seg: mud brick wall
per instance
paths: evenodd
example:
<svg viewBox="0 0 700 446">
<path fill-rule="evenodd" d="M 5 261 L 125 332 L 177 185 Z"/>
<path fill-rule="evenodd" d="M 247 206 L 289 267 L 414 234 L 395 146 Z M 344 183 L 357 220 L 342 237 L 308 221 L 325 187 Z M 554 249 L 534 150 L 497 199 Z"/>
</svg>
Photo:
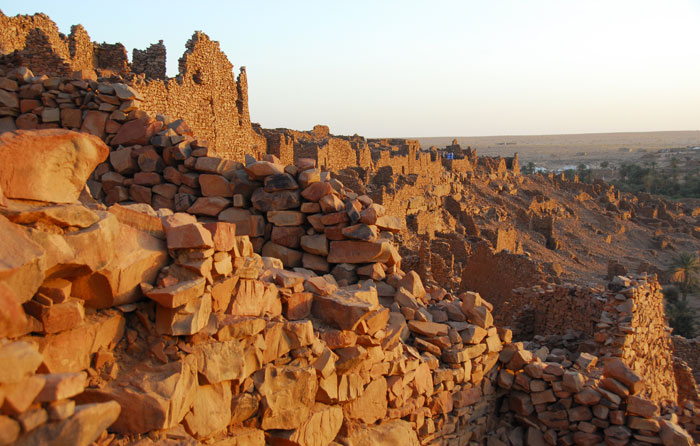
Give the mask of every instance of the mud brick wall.
<svg viewBox="0 0 700 446">
<path fill-rule="evenodd" d="M 364 138 L 357 136 L 352 137 L 331 135 L 327 126 L 317 125 L 310 131 L 298 131 L 287 129 L 267 129 L 263 131 L 267 141 L 267 152 L 276 156 L 283 162 L 293 163 L 302 158 L 307 158 L 315 160 L 318 166 L 326 170 L 338 172 L 347 168 L 353 168 L 374 169 L 371 152 Z"/>
<path fill-rule="evenodd" d="M 385 167 L 391 167 L 395 174 L 410 175 L 418 174 L 436 178 L 441 176 L 444 171 L 439 155 L 433 159 L 434 154 L 420 151 L 420 147 L 416 140 L 390 140 L 388 147 L 383 145 L 381 150 L 372 150 L 372 159 L 376 170 Z M 379 140 L 374 142 L 376 147 L 385 140 Z"/>
<path fill-rule="evenodd" d="M 644 388 L 641 395 L 656 401 L 677 401 L 677 392 L 673 372 L 673 358 L 671 340 L 666 324 L 659 282 L 647 280 L 645 276 L 630 278 L 617 276 L 609 285 L 607 290 L 567 285 L 525 288 L 516 289 L 510 299 L 500 306 L 496 318 L 497 323 L 513 327 L 516 338 L 530 338 L 536 335 L 564 334 L 570 330 L 581 332 L 594 339 L 599 346 L 599 356 L 619 358 L 634 371 L 644 377 Z"/>
<path fill-rule="evenodd" d="M 695 425 L 691 422 L 698 415 L 693 406 L 680 412 L 680 416 L 671 413 L 673 408 L 661 401 L 646 397 L 643 393 L 644 378 L 626 365 L 618 358 L 607 358 L 585 353 L 565 357 L 562 351 L 550 351 L 545 347 L 534 351 L 524 350 L 521 343 L 514 343 L 503 349 L 500 359 L 506 365 L 499 374 L 498 385 L 507 392 L 502 409 L 501 427 L 491 434 L 489 445 L 493 439 L 509 445 L 525 444 L 532 445 L 558 444 L 595 445 L 600 444 L 623 445 L 645 444 L 686 445 L 697 444 L 683 427 L 694 429 Z"/>
<path fill-rule="evenodd" d="M 266 133 L 265 134 L 267 141 L 267 153 L 277 156 L 282 163 L 288 164 L 294 162 L 294 140 L 292 136 L 281 133 Z"/>
</svg>

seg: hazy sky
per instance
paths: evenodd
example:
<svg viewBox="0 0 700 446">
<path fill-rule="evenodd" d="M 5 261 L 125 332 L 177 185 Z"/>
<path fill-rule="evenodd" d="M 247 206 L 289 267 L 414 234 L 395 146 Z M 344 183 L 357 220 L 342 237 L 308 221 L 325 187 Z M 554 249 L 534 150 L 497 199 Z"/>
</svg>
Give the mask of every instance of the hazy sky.
<svg viewBox="0 0 700 446">
<path fill-rule="evenodd" d="M 219 43 L 235 67 L 247 66 L 251 118 L 265 127 L 308 129 L 319 122 L 330 126 L 333 133 L 378 136 L 460 136 L 700 129 L 700 0 L 642 0 L 380 1 L 182 1 L 58 2 L 54 1 L 0 2 L 0 7 L 6 15 L 46 12 L 67 35 L 72 24 L 82 23 L 94 41 L 122 42 L 130 51 L 164 39 L 168 52 L 168 75 L 176 75 L 177 62 L 194 30 L 202 30 Z"/>
</svg>

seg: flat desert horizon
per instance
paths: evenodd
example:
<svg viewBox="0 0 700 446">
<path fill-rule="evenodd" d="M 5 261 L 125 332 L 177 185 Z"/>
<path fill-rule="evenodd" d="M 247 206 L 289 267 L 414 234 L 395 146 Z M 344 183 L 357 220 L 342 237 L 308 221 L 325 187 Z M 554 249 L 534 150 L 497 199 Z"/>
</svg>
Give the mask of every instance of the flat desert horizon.
<svg viewBox="0 0 700 446">
<path fill-rule="evenodd" d="M 521 165 L 531 161 L 539 166 L 555 170 L 582 163 L 594 166 L 603 161 L 614 162 L 638 161 L 643 156 L 665 149 L 686 149 L 700 146 L 700 131 L 694 129 L 688 131 L 661 131 L 538 135 L 463 136 L 437 137 L 422 137 L 416 138 L 424 149 L 434 146 L 442 149 L 456 139 L 463 148 L 469 146 L 477 150 L 480 155 L 495 156 L 513 156 L 514 153 L 518 153 Z"/>
<path fill-rule="evenodd" d="M 681 131 L 618 132 L 602 133 L 555 134 L 533 135 L 460 136 L 422 137 L 409 138 L 418 140 L 424 149 L 433 146 L 442 148 L 451 143 L 456 138 L 463 147 L 470 146 L 482 151 L 486 155 L 498 154 L 515 150 L 532 150 L 557 152 L 561 150 L 592 151 L 600 151 L 617 150 L 623 148 L 634 150 L 644 149 L 648 150 L 668 148 L 685 148 L 695 146 L 700 146 L 700 130 Z"/>
</svg>

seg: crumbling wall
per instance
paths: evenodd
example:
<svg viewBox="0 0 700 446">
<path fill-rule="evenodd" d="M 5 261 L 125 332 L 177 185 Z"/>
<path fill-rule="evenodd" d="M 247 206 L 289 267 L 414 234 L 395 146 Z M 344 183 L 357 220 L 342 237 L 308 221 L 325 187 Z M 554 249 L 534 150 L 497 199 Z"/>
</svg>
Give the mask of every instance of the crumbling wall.
<svg viewBox="0 0 700 446">
<path fill-rule="evenodd" d="M 518 296 L 529 298 L 541 306 L 533 311 L 541 320 L 558 319 L 560 325 L 542 324 L 534 321 L 537 338 L 544 343 L 553 334 L 567 328 L 566 324 L 593 334 L 598 346 L 589 353 L 578 351 L 530 344 L 530 350 L 522 350 L 517 342 L 506 348 L 500 358 L 507 363 L 499 375 L 498 385 L 509 391 L 502 421 L 521 426 L 499 430 L 501 435 L 527 436 L 528 444 L 606 444 L 628 444 L 633 438 L 655 444 L 693 444 L 689 435 L 674 423 L 678 423 L 697 436 L 695 420 L 698 413 L 692 402 L 679 409 L 675 369 L 681 375 L 688 373 L 682 364 L 675 364 L 672 356 L 670 334 L 666 330 L 659 282 L 645 276 L 615 277 L 606 290 L 559 287 L 518 292 Z M 598 319 L 593 328 L 577 311 L 585 312 L 592 317 L 598 312 Z M 694 389 L 684 388 L 682 392 L 691 393 Z"/>
<path fill-rule="evenodd" d="M 606 299 L 602 290 L 567 284 L 563 285 L 548 285 L 527 288 L 523 287 L 515 289 L 510 297 L 504 301 L 500 307 L 496 318 L 500 324 L 512 327 L 514 331 L 514 336 L 518 339 L 530 339 L 534 336 L 561 335 L 571 331 L 585 334 L 589 338 L 593 338 L 598 329 L 597 328 Z"/>
<path fill-rule="evenodd" d="M 598 324 L 595 339 L 600 345 L 601 354 L 605 356 L 619 357 L 632 369 L 644 377 L 643 395 L 656 401 L 676 401 L 678 397 L 673 371 L 673 350 L 670 333 L 666 322 L 661 287 L 656 278 L 649 280 L 643 275 L 632 279 L 628 278 L 616 277 L 609 286 L 611 292 L 607 297 L 607 302 Z"/>
<path fill-rule="evenodd" d="M 666 324 L 659 284 L 656 280 L 647 280 L 645 275 L 634 279 L 617 276 L 607 290 L 569 285 L 552 285 L 515 289 L 511 298 L 502 304 L 496 318 L 498 323 L 513 327 L 516 338 L 530 339 L 534 336 L 565 334 L 570 331 L 579 332 L 598 343 L 598 355 L 605 357 L 618 357 L 634 371 L 644 377 L 643 396 L 658 401 L 676 401 L 678 397 L 674 377 L 671 341 Z"/>
<path fill-rule="evenodd" d="M 324 170 L 341 170 L 348 167 L 353 167 L 357 166 L 357 152 L 353 147 L 350 141 L 337 138 L 329 138 L 327 142 L 316 149 L 316 158 L 319 166 Z"/>
<path fill-rule="evenodd" d="M 177 78 L 164 80 L 155 79 L 137 80 L 136 86 L 144 97 L 142 109 L 153 114 L 161 114 L 180 117 L 186 121 L 192 129 L 200 138 L 208 140 L 211 148 L 220 156 L 241 161 L 246 153 L 266 153 L 266 139 L 252 129 L 247 103 L 247 80 L 245 68 L 241 68 L 238 80 L 234 77 L 232 65 L 220 49 L 219 44 L 200 32 L 196 32 L 186 45 L 187 50 L 179 62 L 180 72 Z"/>
<path fill-rule="evenodd" d="M 495 252 L 488 242 L 483 241 L 476 244 L 471 255 L 467 261 L 463 270 L 461 284 L 463 290 L 474 290 L 486 295 L 492 296 L 493 303 L 500 307 L 512 297 L 514 289 L 522 287 L 530 287 L 547 283 L 547 276 L 539 265 L 523 254 L 514 254 L 507 251 Z M 508 321 L 507 317 L 503 319 L 498 312 L 496 316 L 498 323 L 507 325 Z"/>
<path fill-rule="evenodd" d="M 134 50 L 134 66 L 129 65 L 125 47 L 120 43 L 93 43 L 82 25 L 73 26 L 68 37 L 60 34 L 56 24 L 46 15 L 8 17 L 0 12 L 0 49 L 3 54 L 14 54 L 14 63 L 26 66 L 35 73 L 67 77 L 77 70 L 98 70 L 110 75 L 117 75 L 129 78 L 136 74 L 145 74 L 143 78 L 137 78 L 136 85 L 145 99 L 141 108 L 154 115 L 161 114 L 184 118 L 195 132 L 203 139 L 207 139 L 212 150 L 223 157 L 242 160 L 245 153 L 263 154 L 267 151 L 265 138 L 253 129 L 249 114 L 246 70 L 242 67 L 237 79 L 234 75 L 233 67 L 216 42 L 201 32 L 196 32 L 186 45 L 187 49 L 180 61 L 180 75 L 175 79 L 165 79 L 165 48 L 161 41 L 145 50 Z"/>
<path fill-rule="evenodd" d="M 146 50 L 134 49 L 132 55 L 132 65 L 131 69 L 134 74 L 144 74 L 147 78 L 164 80 L 166 77 L 166 48 L 161 39 L 158 43 L 150 45 Z"/>
<path fill-rule="evenodd" d="M 17 63 L 30 68 L 33 72 L 55 76 L 69 76 L 73 71 L 106 68 L 122 75 L 127 73 L 127 63 L 114 63 L 120 58 L 115 56 L 115 52 L 106 50 L 103 46 L 93 43 L 85 29 L 80 25 L 73 26 L 68 37 L 60 33 L 55 23 L 45 14 L 6 16 L 0 10 L 0 54 L 14 54 Z M 122 62 L 126 62 L 125 55 Z"/>
<path fill-rule="evenodd" d="M 93 69 L 95 66 L 95 60 L 94 47 L 87 32 L 82 25 L 78 24 L 71 27 L 71 32 L 68 38 L 68 44 L 70 55 L 72 59 L 72 67 L 74 70 Z"/>
<path fill-rule="evenodd" d="M 95 44 L 95 52 L 97 61 L 96 68 L 106 72 L 105 75 L 127 75 L 129 72 L 129 66 L 127 52 L 123 44 L 119 43 L 112 44 L 108 43 L 103 43 L 101 44 Z"/>
</svg>

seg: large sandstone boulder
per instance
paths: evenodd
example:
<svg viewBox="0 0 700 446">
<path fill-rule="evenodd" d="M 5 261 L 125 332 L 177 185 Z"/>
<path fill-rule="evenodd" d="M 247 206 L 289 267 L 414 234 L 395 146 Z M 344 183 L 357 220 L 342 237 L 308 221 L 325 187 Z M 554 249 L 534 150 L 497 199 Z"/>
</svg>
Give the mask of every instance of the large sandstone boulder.
<svg viewBox="0 0 700 446">
<path fill-rule="evenodd" d="M 121 248 L 114 250 L 114 258 L 103 268 L 89 275 L 82 276 L 73 282 L 73 295 L 85 300 L 87 306 L 95 308 L 104 308 L 131 303 L 139 300 L 142 296 L 139 285 L 141 282 L 153 283 L 159 272 L 168 262 L 168 257 L 164 241 L 157 238 L 146 232 L 120 223 L 117 237 Z"/>
<path fill-rule="evenodd" d="M 119 238 L 121 224 L 116 217 L 110 213 L 102 211 L 95 212 L 99 219 L 96 223 L 84 229 L 63 234 L 52 231 L 47 232 L 39 229 L 25 228 L 26 232 L 30 239 L 41 247 L 45 253 L 45 269 L 44 276 L 49 277 L 73 277 L 88 274 L 103 269 L 115 258 L 117 250 L 114 244 Z"/>
<path fill-rule="evenodd" d="M 69 203 L 77 200 L 89 176 L 98 164 L 106 160 L 109 154 L 109 149 L 102 140 L 94 136 L 66 130 L 48 130 L 20 131 L 7 132 L 0 135 L 0 185 L 8 198 L 33 200 L 60 203 Z"/>
</svg>

